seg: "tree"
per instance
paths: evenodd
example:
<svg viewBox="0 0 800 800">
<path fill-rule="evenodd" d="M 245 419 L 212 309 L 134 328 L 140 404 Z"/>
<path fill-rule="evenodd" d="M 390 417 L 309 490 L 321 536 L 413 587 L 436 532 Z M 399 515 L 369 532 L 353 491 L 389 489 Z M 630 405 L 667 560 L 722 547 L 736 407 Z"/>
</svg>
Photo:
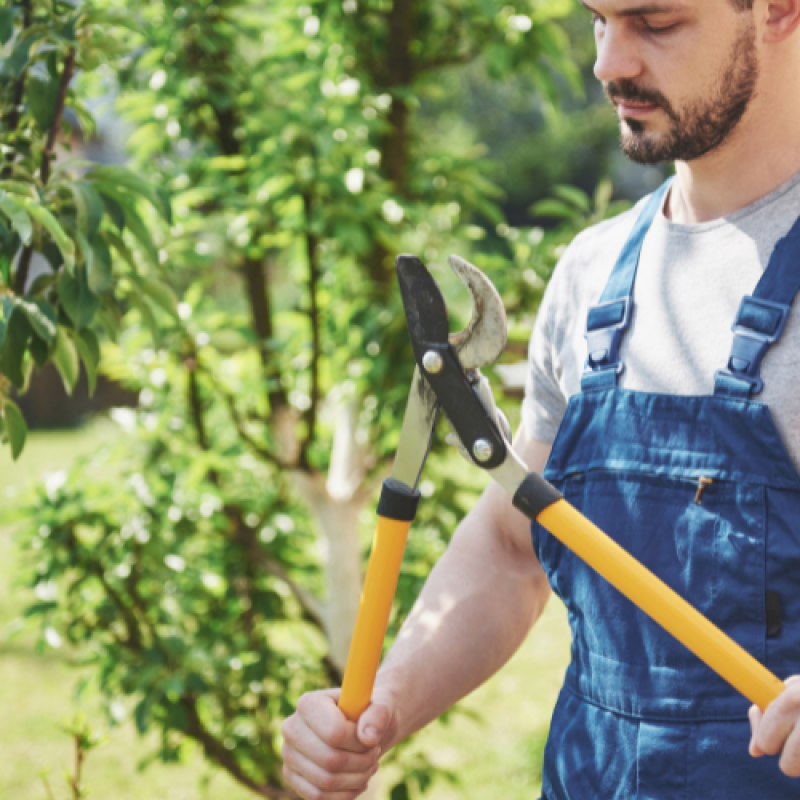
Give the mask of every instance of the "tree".
<svg viewBox="0 0 800 800">
<path fill-rule="evenodd" d="M 136 172 L 154 199 L 169 195 L 176 216 L 169 229 L 157 226 L 154 214 L 134 230 L 153 227 L 132 249 L 131 261 L 147 254 L 169 266 L 169 282 L 181 299 L 174 317 L 131 294 L 123 332 L 104 350 L 106 370 L 140 390 L 141 409 L 127 418 L 133 435 L 116 461 L 90 463 L 39 491 L 32 537 L 32 581 L 46 598 L 33 608 L 44 625 L 86 648 L 109 702 L 130 698 L 140 731 L 154 724 L 162 732 L 161 758 L 176 759 L 189 741 L 198 742 L 209 758 L 260 797 L 287 797 L 280 775 L 277 728 L 302 691 L 340 681 L 359 598 L 365 541 L 374 523 L 372 500 L 394 454 L 413 365 L 398 293 L 391 286 L 393 254 L 409 250 L 423 254 L 436 270 L 441 253 L 454 249 L 493 269 L 511 295 L 538 298 L 562 240 L 506 226 L 469 125 L 419 114 L 420 100 L 436 87 L 437 75 L 483 56 L 497 78 L 527 69 L 548 97 L 554 93 L 552 69 L 574 73 L 557 19 L 569 12 L 572 3 L 552 0 L 508 6 L 492 1 L 415 3 L 408 0 L 330 3 L 166 1 L 125 3 L 137 13 L 132 58 L 119 71 L 121 112 L 137 127 L 131 140 Z M 436 449 L 426 474 L 425 494 L 435 491 L 435 503 L 423 504 L 401 579 L 395 631 L 470 498 Z M 530 270 L 529 279 L 499 273 L 504 259 Z M 476 245 L 488 227 L 502 232 L 489 252 Z M 431 770 L 422 762 L 409 781 L 424 789 Z"/>
<path fill-rule="evenodd" d="M 22 0 L 0 10 L 0 143 L 3 153 L 0 183 L 0 431 L 16 459 L 24 447 L 26 424 L 11 396 L 12 387 L 25 392 L 31 371 L 52 361 L 60 372 L 69 393 L 76 383 L 82 360 L 93 388 L 100 354 L 95 327 L 98 322 L 114 329 L 127 299 L 142 292 L 164 298 L 168 291 L 147 275 L 148 267 L 133 262 L 126 239 L 129 235 L 141 241 L 156 270 L 158 261 L 138 209 L 141 200 L 151 203 L 165 219 L 171 214 L 166 199 L 126 168 L 100 167 L 67 157 L 71 135 L 92 136 L 95 120 L 73 87 L 76 73 L 114 65 L 120 53 L 119 30 L 127 23 L 123 15 L 85 3 L 39 0 Z M 38 275 L 31 270 L 38 258 Z"/>
</svg>

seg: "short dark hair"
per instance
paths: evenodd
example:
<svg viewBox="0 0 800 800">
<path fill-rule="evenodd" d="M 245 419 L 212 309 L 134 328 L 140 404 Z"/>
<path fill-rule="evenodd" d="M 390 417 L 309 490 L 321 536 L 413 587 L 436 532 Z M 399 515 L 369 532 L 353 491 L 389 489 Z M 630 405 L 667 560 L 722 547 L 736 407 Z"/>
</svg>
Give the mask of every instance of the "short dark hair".
<svg viewBox="0 0 800 800">
<path fill-rule="evenodd" d="M 752 10 L 754 0 L 729 0 L 733 6 L 737 11 L 742 12 Z"/>
</svg>

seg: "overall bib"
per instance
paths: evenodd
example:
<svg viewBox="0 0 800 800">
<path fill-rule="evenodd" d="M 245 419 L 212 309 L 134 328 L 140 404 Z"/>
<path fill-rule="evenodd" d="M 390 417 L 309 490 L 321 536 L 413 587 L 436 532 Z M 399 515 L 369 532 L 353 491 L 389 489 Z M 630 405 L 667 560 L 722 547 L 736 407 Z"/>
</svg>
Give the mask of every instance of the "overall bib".
<svg viewBox="0 0 800 800">
<path fill-rule="evenodd" d="M 761 390 L 760 364 L 769 347 L 778 341 L 800 284 L 800 220 L 778 245 L 753 295 L 744 298 L 735 321 L 731 357 L 716 374 L 714 395 L 701 397 L 649 394 L 616 388 L 622 370 L 618 348 L 631 319 L 633 285 L 644 238 L 663 201 L 669 181 L 646 204 L 621 254 L 598 305 L 589 309 L 587 331 L 589 355 L 581 392 L 571 398 L 544 475 L 568 501 L 783 680 L 800 672 L 800 479 L 766 406 L 750 399 Z M 566 605 L 572 633 L 572 659 L 552 719 L 543 772 L 543 800 L 747 800 L 800 797 L 800 781 L 781 774 L 776 758 L 748 756 L 750 703 L 540 526 L 532 525 L 533 546 L 554 591 Z"/>
</svg>

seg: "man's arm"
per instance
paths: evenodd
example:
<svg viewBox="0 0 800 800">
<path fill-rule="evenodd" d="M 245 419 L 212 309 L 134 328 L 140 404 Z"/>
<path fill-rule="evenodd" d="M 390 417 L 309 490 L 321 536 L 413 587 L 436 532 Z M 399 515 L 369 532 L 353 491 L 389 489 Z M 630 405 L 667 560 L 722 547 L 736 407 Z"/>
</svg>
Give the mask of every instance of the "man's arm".
<svg viewBox="0 0 800 800">
<path fill-rule="evenodd" d="M 510 494 L 493 482 L 454 534 L 448 548 L 431 573 L 413 609 L 378 674 L 376 687 L 395 697 L 395 721 L 388 744 L 392 746 L 428 724 L 491 677 L 511 658 L 543 611 L 550 595 L 549 584 L 532 548 L 529 520 L 512 505 Z M 522 426 L 513 446 L 531 471 L 543 472 L 551 447 L 528 437 Z"/>
<path fill-rule="evenodd" d="M 513 507 L 509 494 L 493 483 L 456 531 L 447 550 L 430 575 L 417 602 L 379 672 L 371 704 L 357 724 L 348 722 L 335 705 L 339 690 L 306 694 L 299 700 L 297 713 L 284 722 L 284 775 L 291 786 L 308 800 L 351 800 L 363 792 L 381 753 L 438 717 L 443 712 L 490 677 L 514 654 L 543 610 L 551 593 L 545 575 L 532 549 L 529 520 Z M 543 471 L 551 446 L 529 438 L 522 427 L 513 447 L 532 471 Z"/>
</svg>

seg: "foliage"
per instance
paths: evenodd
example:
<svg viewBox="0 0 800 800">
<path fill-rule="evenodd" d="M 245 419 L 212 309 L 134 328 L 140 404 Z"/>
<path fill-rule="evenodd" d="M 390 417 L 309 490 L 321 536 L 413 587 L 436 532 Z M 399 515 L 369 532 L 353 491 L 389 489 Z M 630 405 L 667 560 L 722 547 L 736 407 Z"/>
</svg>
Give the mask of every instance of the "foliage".
<svg viewBox="0 0 800 800">
<path fill-rule="evenodd" d="M 129 254 L 128 235 L 148 246 L 151 237 L 141 216 L 141 201 L 149 202 L 165 219 L 170 217 L 166 198 L 126 168 L 108 166 L 102 167 L 68 156 L 72 139 L 91 136 L 95 127 L 92 115 L 73 87 L 76 73 L 115 65 L 122 50 L 118 33 L 129 23 L 125 16 L 86 2 L 20 0 L 0 9 L 0 146 L 3 156 L 0 171 L 0 431 L 16 459 L 22 450 L 27 432 L 24 418 L 11 398 L 12 388 L 25 392 L 32 369 L 54 362 L 69 393 L 77 382 L 81 361 L 93 387 L 100 355 L 96 324 L 115 328 L 127 298 L 155 286 Z"/>
<path fill-rule="evenodd" d="M 141 731 L 155 726 L 161 733 L 160 759 L 177 760 L 191 742 L 258 796 L 287 797 L 280 773 L 279 725 L 303 691 L 339 682 L 359 595 L 360 569 L 373 523 L 372 496 L 392 463 L 413 365 L 398 294 L 391 286 L 391 255 L 408 250 L 424 254 L 449 296 L 456 287 L 439 265 L 440 253 L 456 249 L 489 271 L 505 291 L 512 313 L 532 312 L 567 234 L 509 227 L 497 205 L 501 198 L 470 127 L 419 111 L 444 70 L 458 70 L 480 56 L 497 79 L 526 71 L 551 103 L 555 94 L 553 67 L 575 80 L 559 19 L 573 7 L 563 0 L 519 3 L 517 9 L 491 0 L 314 3 L 231 0 L 189 3 L 125 2 L 137 20 L 116 75 L 120 112 L 136 127 L 130 142 L 142 195 L 155 205 L 168 197 L 176 215 L 167 229 L 127 213 L 130 261 L 164 262 L 179 303 L 173 315 L 171 294 L 148 273 L 138 284 L 129 272 L 123 332 L 104 348 L 104 369 L 140 392 L 140 410 L 117 416 L 130 433 L 118 452 L 98 456 L 39 489 L 30 543 L 30 579 L 39 600 L 27 613 L 41 620 L 43 636 L 63 636 L 92 662 L 113 719 L 127 709 Z M 435 499 L 423 504 L 400 582 L 392 630 L 394 634 L 473 495 L 435 446 L 422 489 Z M 394 796 L 424 791 L 436 771 L 426 760 L 409 763 Z M 589 220 L 594 210 L 586 196 L 563 189 L 560 196 Z M 593 213 L 605 214 L 609 198 L 601 191 Z M 123 5 L 107 0 L 107 14 Z"/>
<path fill-rule="evenodd" d="M 74 746 L 74 761 L 72 771 L 65 769 L 65 779 L 70 791 L 71 800 L 84 800 L 90 795 L 83 782 L 83 771 L 88 754 L 102 743 L 102 738 L 93 731 L 82 714 L 78 713 L 71 719 L 66 721 L 60 726 L 63 732 L 69 736 Z M 47 772 L 42 772 L 41 777 L 45 789 L 47 800 L 55 800 L 55 796 L 49 782 Z"/>
</svg>

